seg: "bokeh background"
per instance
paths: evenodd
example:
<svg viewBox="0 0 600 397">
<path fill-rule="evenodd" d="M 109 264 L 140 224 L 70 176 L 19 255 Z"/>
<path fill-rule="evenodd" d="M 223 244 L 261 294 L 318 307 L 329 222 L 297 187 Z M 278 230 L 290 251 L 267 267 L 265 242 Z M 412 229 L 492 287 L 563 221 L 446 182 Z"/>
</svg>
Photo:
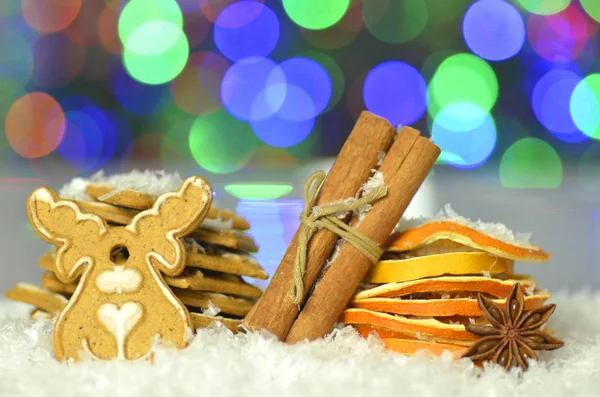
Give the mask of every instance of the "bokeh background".
<svg viewBox="0 0 600 397">
<path fill-rule="evenodd" d="M 301 185 L 311 170 L 328 167 L 344 142 L 360 112 L 365 108 L 390 120 L 395 125 L 414 125 L 443 149 L 438 165 L 410 209 L 410 214 L 430 214 L 447 202 L 469 217 L 505 222 L 517 230 L 535 231 L 534 241 L 556 254 L 547 270 L 527 269 L 553 289 L 600 285 L 598 270 L 600 251 L 600 70 L 599 52 L 600 0 L 56 0 L 0 0 L 0 179 L 2 234 L 0 249 L 5 253 L 3 289 L 27 276 L 43 246 L 29 228 L 22 207 L 27 194 L 42 183 L 58 187 L 72 176 L 144 168 L 176 170 L 183 176 L 193 173 L 205 176 L 215 185 L 218 202 L 247 216 L 254 225 L 252 233 L 262 247 L 259 259 L 272 272 L 296 228 L 302 204 Z"/>
</svg>

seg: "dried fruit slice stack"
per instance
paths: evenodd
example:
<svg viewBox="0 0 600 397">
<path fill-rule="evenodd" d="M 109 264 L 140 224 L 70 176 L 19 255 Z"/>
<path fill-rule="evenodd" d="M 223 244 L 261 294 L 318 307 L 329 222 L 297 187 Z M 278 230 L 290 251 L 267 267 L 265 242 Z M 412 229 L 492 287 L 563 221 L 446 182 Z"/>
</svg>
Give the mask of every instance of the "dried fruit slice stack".
<svg viewBox="0 0 600 397">
<path fill-rule="evenodd" d="M 413 354 L 422 349 L 438 355 L 448 351 L 461 358 L 479 337 L 465 329 L 466 324 L 489 325 L 478 303 L 478 295 L 489 298 L 501 307 L 505 306 L 507 297 L 516 283 L 520 284 L 524 299 L 524 311 L 539 308 L 551 297 L 547 291 L 537 288 L 536 281 L 529 276 L 514 273 L 514 261 L 543 262 L 550 258 L 549 254 L 530 244 L 523 238 L 519 238 L 502 225 L 473 222 L 455 214 L 448 206 L 442 212 L 433 218 L 408 225 L 400 225 L 389 241 L 383 258 L 374 265 L 340 319 L 340 323 L 352 325 L 364 336 L 375 333 L 382 339 L 387 348 L 405 354 Z"/>
</svg>

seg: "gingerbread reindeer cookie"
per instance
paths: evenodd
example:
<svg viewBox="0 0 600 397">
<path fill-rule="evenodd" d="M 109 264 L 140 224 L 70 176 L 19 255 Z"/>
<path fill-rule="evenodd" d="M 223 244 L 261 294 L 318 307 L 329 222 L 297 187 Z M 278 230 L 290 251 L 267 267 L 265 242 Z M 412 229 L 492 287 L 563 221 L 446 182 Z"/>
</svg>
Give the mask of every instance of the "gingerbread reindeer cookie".
<svg viewBox="0 0 600 397">
<path fill-rule="evenodd" d="M 58 360 L 80 360 L 82 350 L 99 359 L 123 359 L 132 360 L 148 357 L 156 339 L 171 343 L 180 348 L 185 347 L 192 325 L 190 314 L 167 286 L 161 275 L 178 276 L 184 269 L 186 261 L 186 250 L 179 239 L 197 228 L 207 214 L 212 202 L 212 190 L 209 184 L 200 177 L 191 177 L 184 181 L 177 192 L 165 194 L 159 197 L 151 208 L 136 215 L 127 226 L 109 226 L 99 216 L 83 213 L 75 203 L 61 200 L 51 189 L 39 188 L 29 198 L 27 208 L 29 219 L 34 229 L 46 241 L 57 246 L 58 251 L 53 264 L 55 274 L 61 282 L 67 284 L 80 280 L 71 298 L 56 320 L 54 331 L 54 351 Z"/>
</svg>

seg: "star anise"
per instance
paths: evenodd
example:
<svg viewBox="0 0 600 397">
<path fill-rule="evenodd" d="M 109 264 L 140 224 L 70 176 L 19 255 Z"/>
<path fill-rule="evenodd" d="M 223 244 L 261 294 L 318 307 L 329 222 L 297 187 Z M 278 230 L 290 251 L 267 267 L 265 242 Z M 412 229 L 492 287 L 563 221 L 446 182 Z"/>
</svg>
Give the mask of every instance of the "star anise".
<svg viewBox="0 0 600 397">
<path fill-rule="evenodd" d="M 506 305 L 504 311 L 491 299 L 478 293 L 478 305 L 491 326 L 485 325 L 469 324 L 465 325 L 467 331 L 483 338 L 476 341 L 462 357 L 468 357 L 475 361 L 493 361 L 508 370 L 512 367 L 518 366 L 524 370 L 528 368 L 528 359 L 538 360 L 534 350 L 553 350 L 561 347 L 565 344 L 541 329 L 553 313 L 556 306 L 552 304 L 524 312 L 524 297 L 520 283 L 515 283 L 506 300 Z"/>
</svg>

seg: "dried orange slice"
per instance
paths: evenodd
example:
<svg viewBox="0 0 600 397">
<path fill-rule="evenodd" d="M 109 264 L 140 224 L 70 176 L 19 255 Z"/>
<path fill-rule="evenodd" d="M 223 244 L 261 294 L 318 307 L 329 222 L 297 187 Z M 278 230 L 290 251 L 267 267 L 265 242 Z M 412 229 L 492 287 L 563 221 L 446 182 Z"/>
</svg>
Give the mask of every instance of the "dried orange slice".
<svg viewBox="0 0 600 397">
<path fill-rule="evenodd" d="M 355 324 L 351 326 L 358 331 L 360 335 L 366 338 L 373 334 L 382 339 L 397 339 L 416 340 L 420 340 L 445 344 L 456 345 L 466 347 L 472 346 L 473 341 L 457 340 L 435 337 L 430 336 L 426 337 L 413 335 L 409 335 L 398 332 L 391 331 L 381 328 L 374 327 L 369 325 Z"/>
<path fill-rule="evenodd" d="M 357 324 L 373 326 L 391 331 L 398 332 L 412 336 L 421 335 L 427 337 L 432 337 L 470 341 L 477 339 L 477 337 L 467 331 L 463 325 L 457 324 L 447 324 L 431 318 L 410 318 L 375 312 L 363 309 L 346 309 L 343 313 L 339 320 L 342 324 L 353 325 Z"/>
<path fill-rule="evenodd" d="M 464 275 L 480 274 L 484 272 L 492 274 L 498 274 L 512 272 L 514 262 L 508 259 L 495 257 L 483 252 L 458 252 L 396 260 L 386 260 L 380 261 L 372 267 L 364 279 L 364 282 L 378 284 L 382 283 L 401 282 L 431 277 L 441 276 L 445 274 Z"/>
<path fill-rule="evenodd" d="M 383 338 L 382 340 L 386 348 L 397 353 L 408 355 L 413 355 L 420 351 L 424 351 L 434 355 L 441 355 L 446 352 L 450 352 L 454 358 L 458 359 L 465 353 L 467 352 L 468 348 L 463 346 L 426 341 L 401 339 L 395 338 Z"/>
<path fill-rule="evenodd" d="M 353 308 L 364 309 L 372 311 L 405 315 L 427 317 L 468 316 L 483 316 L 476 299 L 455 298 L 445 299 L 415 299 L 409 300 L 390 298 L 371 298 L 369 299 L 357 300 L 350 302 L 349 307 Z M 547 293 L 539 294 L 525 297 L 525 309 L 529 310 L 541 307 L 548 298 L 552 297 Z M 506 305 L 506 299 L 496 299 L 493 301 L 503 307 Z"/>
<path fill-rule="evenodd" d="M 439 240 L 446 239 L 474 248 L 487 252 L 499 257 L 527 262 L 543 262 L 548 260 L 552 256 L 534 246 L 523 247 L 506 243 L 469 227 L 454 222 L 446 221 L 441 221 L 437 222 L 433 222 L 401 232 L 393 233 L 387 243 L 386 251 L 391 252 L 405 252 L 434 242 Z"/>
<path fill-rule="evenodd" d="M 351 326 L 358 331 L 358 333 L 365 338 L 367 338 L 373 334 L 377 335 L 380 339 L 389 338 L 396 338 L 412 340 L 418 340 L 416 337 L 408 335 L 403 334 L 398 332 L 390 331 L 383 329 L 379 329 L 367 325 L 355 324 Z"/>
<path fill-rule="evenodd" d="M 479 276 L 470 276 L 458 277 L 446 276 L 427 279 L 422 279 L 398 283 L 389 283 L 359 292 L 354 296 L 353 300 L 359 300 L 378 297 L 383 298 L 387 298 L 400 297 L 416 293 L 435 291 L 443 291 L 447 292 L 456 291 L 464 291 L 485 293 L 499 298 L 506 297 L 517 280 L 515 279 L 502 280 Z M 530 288 L 537 283 L 533 280 L 524 280 L 519 280 L 523 288 Z"/>
</svg>

